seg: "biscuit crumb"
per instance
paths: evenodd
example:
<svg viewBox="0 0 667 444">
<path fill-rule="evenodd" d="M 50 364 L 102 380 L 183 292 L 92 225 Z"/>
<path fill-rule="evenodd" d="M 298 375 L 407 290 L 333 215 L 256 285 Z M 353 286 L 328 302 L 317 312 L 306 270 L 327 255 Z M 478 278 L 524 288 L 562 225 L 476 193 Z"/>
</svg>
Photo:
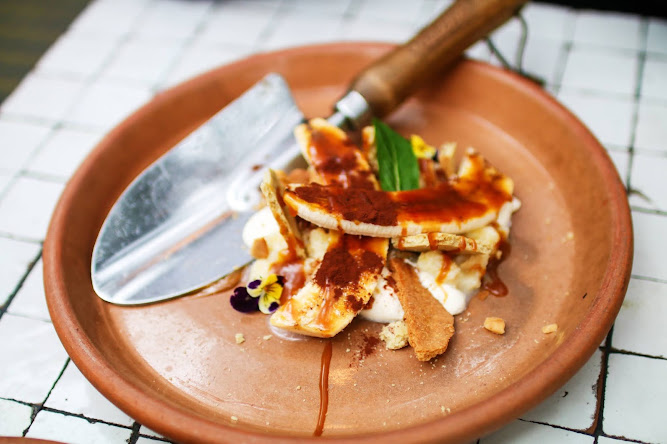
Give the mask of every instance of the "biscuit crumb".
<svg viewBox="0 0 667 444">
<path fill-rule="evenodd" d="M 407 346 L 408 342 L 408 330 L 405 321 L 401 320 L 402 321 L 396 321 L 384 326 L 379 335 L 380 339 L 384 341 L 387 349 L 396 350 Z"/>
<path fill-rule="evenodd" d="M 267 258 L 269 254 L 269 250 L 268 245 L 265 238 L 262 237 L 254 240 L 250 252 L 252 256 L 257 259 L 263 259 Z"/>
<path fill-rule="evenodd" d="M 558 325 L 555 323 L 553 323 L 542 327 L 542 331 L 544 334 L 548 334 L 556 332 L 558 329 Z"/>
<path fill-rule="evenodd" d="M 494 317 L 487 317 L 484 322 L 484 328 L 491 332 L 502 336 L 505 332 L 505 322 L 502 318 Z"/>
<path fill-rule="evenodd" d="M 231 416 L 231 420 L 236 422 L 237 420 L 238 422 L 238 417 L 234 416 Z"/>
<path fill-rule="evenodd" d="M 265 341 L 269 340 L 273 337 L 272 336 L 271 334 L 268 335 L 263 336 L 262 340 L 263 339 Z"/>
<path fill-rule="evenodd" d="M 301 386 L 299 384 L 296 388 L 296 390 L 301 390 Z"/>
<path fill-rule="evenodd" d="M 243 333 L 236 333 L 235 336 L 235 340 L 237 344 L 241 344 L 246 341 L 245 340 Z"/>
</svg>

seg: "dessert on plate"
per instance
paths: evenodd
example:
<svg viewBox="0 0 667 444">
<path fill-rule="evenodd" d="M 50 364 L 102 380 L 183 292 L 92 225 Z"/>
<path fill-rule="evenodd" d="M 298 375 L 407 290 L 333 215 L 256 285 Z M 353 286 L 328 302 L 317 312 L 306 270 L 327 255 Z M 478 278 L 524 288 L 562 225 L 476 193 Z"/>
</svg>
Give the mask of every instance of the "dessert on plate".
<svg viewBox="0 0 667 444">
<path fill-rule="evenodd" d="M 419 360 L 427 361 L 444 352 L 454 332 L 454 317 L 465 310 L 469 301 L 483 286 L 488 265 L 501 259 L 503 246 L 508 240 L 512 213 L 521 206 L 513 194 L 513 181 L 494 168 L 476 151 L 468 149 L 455 166 L 456 145 L 451 142 L 435 149 L 415 134 L 407 140 L 380 121 L 363 129 L 361 147 L 356 146 L 345 132 L 318 117 L 295 128 L 295 135 L 309 167 L 286 172 L 269 170 L 261 187 L 266 205 L 253 216 L 244 228 L 243 237 L 255 258 L 249 269 L 249 284 L 236 289 L 231 297 L 232 306 L 239 311 L 250 312 L 258 310 L 271 316 L 270 321 L 274 327 L 305 335 L 325 338 L 337 335 L 357 316 L 386 324 L 380 336 L 389 348 L 398 349 L 410 344 Z M 487 282 L 482 291 L 502 292 L 502 282 Z"/>
</svg>

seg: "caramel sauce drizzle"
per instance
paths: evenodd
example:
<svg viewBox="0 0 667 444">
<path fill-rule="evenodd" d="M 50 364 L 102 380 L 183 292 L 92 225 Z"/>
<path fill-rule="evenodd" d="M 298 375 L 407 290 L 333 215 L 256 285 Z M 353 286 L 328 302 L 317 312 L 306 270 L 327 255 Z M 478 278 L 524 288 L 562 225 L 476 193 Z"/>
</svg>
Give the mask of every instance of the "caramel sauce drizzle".
<svg viewBox="0 0 667 444">
<path fill-rule="evenodd" d="M 486 271 L 485 280 L 480 289 L 480 293 L 485 292 L 489 293 L 497 297 L 505 297 L 508 293 L 508 288 L 498 275 L 498 266 L 511 254 L 511 246 L 506 240 L 502 240 L 499 245 L 499 249 L 502 253 L 500 260 L 494 257 L 490 259 Z"/>
<path fill-rule="evenodd" d="M 442 253 L 443 259 L 443 263 L 440 270 L 438 275 L 435 280 L 437 284 L 441 284 L 445 281 L 452 264 L 452 260 L 450 256 L 447 254 Z"/>
<path fill-rule="evenodd" d="M 318 437 L 322 435 L 326 418 L 328 407 L 328 378 L 332 354 L 332 341 L 328 340 L 323 350 L 321 360 L 320 376 L 319 380 L 320 402 L 317 425 L 313 435 Z"/>
</svg>

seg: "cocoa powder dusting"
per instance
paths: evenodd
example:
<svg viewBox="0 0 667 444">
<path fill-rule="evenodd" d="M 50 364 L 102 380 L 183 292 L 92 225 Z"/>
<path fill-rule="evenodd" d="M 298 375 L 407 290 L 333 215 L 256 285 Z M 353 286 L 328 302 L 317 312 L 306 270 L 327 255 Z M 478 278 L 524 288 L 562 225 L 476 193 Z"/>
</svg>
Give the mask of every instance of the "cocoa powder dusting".
<svg viewBox="0 0 667 444">
<path fill-rule="evenodd" d="M 360 350 L 360 360 L 363 360 L 367 357 L 371 355 L 375 351 L 377 346 L 380 342 L 380 339 L 377 337 L 365 334 L 364 333 L 362 346 Z"/>
<path fill-rule="evenodd" d="M 286 191 L 293 193 L 301 200 L 318 205 L 334 213 L 338 213 L 346 220 L 365 222 L 385 226 L 395 225 L 397 221 L 397 212 L 398 206 L 393 202 L 388 193 L 371 189 L 361 188 L 348 189 L 332 186 L 324 186 L 317 184 L 297 187 L 291 191 Z"/>
<path fill-rule="evenodd" d="M 334 288 L 334 298 L 339 298 L 342 294 L 342 289 L 347 288 L 355 288 L 359 283 L 362 273 L 367 272 L 375 274 L 381 271 L 383 264 L 383 259 L 377 254 L 371 251 L 363 251 L 359 257 L 355 258 L 351 251 L 354 251 L 357 241 L 357 236 L 343 236 L 337 245 L 330 249 L 326 252 L 318 269 L 314 277 L 315 282 L 322 288 Z"/>
</svg>

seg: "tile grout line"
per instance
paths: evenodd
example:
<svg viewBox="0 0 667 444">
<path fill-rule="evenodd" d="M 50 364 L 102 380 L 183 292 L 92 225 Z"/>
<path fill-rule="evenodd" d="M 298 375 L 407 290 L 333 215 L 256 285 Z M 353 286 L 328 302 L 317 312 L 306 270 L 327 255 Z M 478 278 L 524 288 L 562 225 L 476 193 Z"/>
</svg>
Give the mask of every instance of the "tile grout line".
<svg viewBox="0 0 667 444">
<path fill-rule="evenodd" d="M 545 426 L 552 428 L 563 430 L 586 436 L 592 436 L 585 431 L 558 425 L 540 421 L 531 420 L 520 418 L 517 419 L 522 422 L 540 425 Z"/>
<path fill-rule="evenodd" d="M 608 333 L 604 344 L 601 348 L 602 355 L 601 358 L 601 367 L 598 382 L 598 403 L 595 415 L 595 426 L 592 432 L 596 442 L 597 442 L 599 436 L 604 434 L 603 427 L 605 400 L 606 388 L 608 373 L 608 367 L 614 326 L 613 324 Z"/>
<path fill-rule="evenodd" d="M 127 441 L 128 444 L 136 444 L 136 443 L 140 436 L 139 431 L 141 427 L 140 423 L 136 421 L 134 421 L 134 422 L 131 429 L 132 431 L 130 436 L 128 440 Z"/>
<path fill-rule="evenodd" d="M 667 284 L 667 280 L 645 276 L 631 274 L 631 278 L 639 280 L 648 281 L 658 283 Z"/>
<path fill-rule="evenodd" d="M 218 5 L 215 3 L 211 3 L 205 13 L 192 31 L 191 34 L 182 41 L 179 48 L 169 64 L 164 69 L 160 76 L 149 89 L 153 95 L 154 95 L 168 87 L 166 82 L 174 69 L 182 59 L 189 51 L 192 48 L 198 37 L 203 31 L 210 21 L 211 11 Z"/>
<path fill-rule="evenodd" d="M 637 192 L 632 187 L 632 172 L 634 163 L 635 149 L 635 145 L 639 116 L 639 112 L 643 79 L 643 74 L 646 60 L 646 56 L 648 37 L 648 22 L 646 17 L 641 17 L 640 34 L 641 44 L 638 56 L 636 71 L 637 77 L 634 95 L 633 112 L 631 120 L 631 131 L 629 149 L 628 166 L 626 174 L 626 188 L 628 197 Z"/>
<path fill-rule="evenodd" d="M 620 355 L 640 357 L 650 359 L 661 361 L 667 361 L 667 357 L 650 355 L 621 349 L 616 349 L 611 347 L 609 351 L 610 354 L 616 354 Z"/>
<path fill-rule="evenodd" d="M 44 240 L 43 238 L 34 238 L 12 233 L 7 231 L 0 230 L 0 238 L 3 238 L 15 240 L 23 242 L 35 244 L 39 244 L 43 246 Z"/>
<path fill-rule="evenodd" d="M 34 259 L 30 262 L 25 272 L 21 278 L 17 283 L 13 291 L 9 296 L 6 301 L 4 305 L 0 307 L 0 321 L 4 315 L 7 311 L 12 302 L 24 284 L 30 274 L 36 265 L 42 257 L 42 247 L 39 251 Z"/>
<path fill-rule="evenodd" d="M 651 214 L 661 216 L 667 216 L 667 210 L 651 209 L 644 208 L 631 205 L 630 207 L 632 211 L 636 211 L 640 213 L 647 214 Z"/>
<path fill-rule="evenodd" d="M 26 429 L 22 432 L 24 433 L 21 435 L 25 437 L 34 423 L 35 420 L 40 411 L 44 410 L 44 406 L 55 386 L 61 378 L 69 364 L 71 360 L 68 356 L 61 370 L 46 396 L 42 402 L 33 405 L 33 410 L 30 423 Z"/>
</svg>

